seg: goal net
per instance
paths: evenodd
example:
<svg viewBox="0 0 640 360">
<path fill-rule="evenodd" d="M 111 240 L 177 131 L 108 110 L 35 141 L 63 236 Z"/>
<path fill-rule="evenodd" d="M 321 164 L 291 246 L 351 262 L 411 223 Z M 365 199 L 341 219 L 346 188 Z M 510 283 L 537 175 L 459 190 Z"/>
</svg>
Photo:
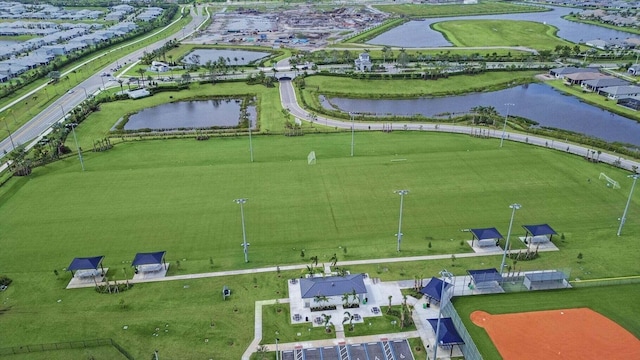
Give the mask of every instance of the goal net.
<svg viewBox="0 0 640 360">
<path fill-rule="evenodd" d="M 315 151 L 311 151 L 308 155 L 308 163 L 309 165 L 316 164 L 316 156 Z"/>
<path fill-rule="evenodd" d="M 619 183 L 613 179 L 609 177 L 604 173 L 600 173 L 599 178 L 600 180 L 604 179 L 607 183 L 607 187 L 611 187 L 614 189 L 619 189 L 620 187 Z"/>
</svg>

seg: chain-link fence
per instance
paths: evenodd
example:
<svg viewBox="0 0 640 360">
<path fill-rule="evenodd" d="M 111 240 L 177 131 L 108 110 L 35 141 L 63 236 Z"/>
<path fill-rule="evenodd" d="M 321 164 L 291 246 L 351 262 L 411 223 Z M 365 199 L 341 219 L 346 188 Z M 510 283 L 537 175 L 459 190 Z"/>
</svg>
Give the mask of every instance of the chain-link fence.
<svg viewBox="0 0 640 360">
<path fill-rule="evenodd" d="M 28 345 L 0 348 L 0 355 L 8 355 L 59 350 L 70 349 L 87 348 L 105 346 L 112 346 L 118 350 L 123 356 L 130 360 L 134 360 L 134 358 L 123 348 L 112 339 L 108 338 L 109 339 L 100 339 L 86 340 L 52 343 Z"/>
<path fill-rule="evenodd" d="M 461 349 L 465 359 L 468 360 L 482 360 L 483 358 L 471 337 L 457 312 L 451 302 L 447 301 L 444 305 L 442 309 L 442 317 L 450 317 L 456 329 L 463 340 L 465 344 L 461 346 Z"/>
</svg>

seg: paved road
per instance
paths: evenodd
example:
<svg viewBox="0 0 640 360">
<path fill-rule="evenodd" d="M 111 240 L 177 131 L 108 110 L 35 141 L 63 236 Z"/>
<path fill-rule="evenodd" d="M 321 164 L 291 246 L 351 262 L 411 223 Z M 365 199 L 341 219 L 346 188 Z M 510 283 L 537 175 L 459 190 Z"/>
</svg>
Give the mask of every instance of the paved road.
<svg viewBox="0 0 640 360">
<path fill-rule="evenodd" d="M 53 102 L 44 110 L 35 116 L 21 128 L 12 133 L 13 142 L 8 138 L 0 142 L 0 159 L 5 153 L 13 150 L 13 145 L 17 146 L 28 143 L 49 131 L 51 125 L 62 119 L 65 114 L 84 100 L 87 96 L 99 92 L 101 88 L 119 85 L 114 78 L 101 76 L 102 72 L 111 73 L 111 70 L 119 65 L 135 64 L 145 51 L 151 51 L 163 45 L 167 41 L 164 39 L 135 51 L 121 58 L 118 58 Z M 192 21 L 180 32 L 175 35 L 181 38 L 187 37 L 197 30 L 210 15 L 207 10 L 203 12 L 200 7 L 197 11 L 192 11 Z M 83 66 L 96 59 L 105 56 L 109 56 L 113 52 L 131 45 L 129 42 L 127 45 L 120 46 L 105 54 L 99 55 L 76 66 L 61 74 L 61 79 L 65 76 L 74 76 L 73 71 L 82 71 Z M 17 103 L 29 98 L 36 92 L 46 88 L 47 84 L 40 86 L 4 107 L 0 111 L 5 111 Z M 168 27 L 180 20 L 178 19 L 168 26 L 138 40 L 134 43 L 141 42 L 162 32 L 166 32 Z M 57 95 L 49 92 L 48 96 Z"/>
<path fill-rule="evenodd" d="M 509 141 L 516 141 L 549 148 L 585 157 L 588 151 L 594 151 L 590 148 L 554 139 L 550 139 L 524 134 L 508 132 L 481 127 L 462 126 L 446 124 L 436 124 L 409 122 L 395 122 L 391 123 L 373 122 L 353 122 L 354 129 L 360 131 L 382 131 L 384 126 L 391 126 L 393 130 L 408 131 L 430 131 L 467 134 L 473 134 L 481 132 L 483 136 L 498 138 L 504 137 L 504 146 L 508 146 Z M 280 85 L 280 93 L 282 106 L 290 111 L 292 115 L 304 121 L 311 121 L 310 114 L 298 104 L 292 82 L 288 80 L 281 80 Z M 608 153 L 602 152 L 599 157 L 600 161 L 631 171 L 635 167 L 640 170 L 640 162 L 624 158 L 614 153 Z M 351 129 L 352 123 L 347 121 L 339 120 L 318 116 L 315 122 L 321 125 L 338 128 Z M 354 152 L 357 154 L 357 144 Z"/>
</svg>

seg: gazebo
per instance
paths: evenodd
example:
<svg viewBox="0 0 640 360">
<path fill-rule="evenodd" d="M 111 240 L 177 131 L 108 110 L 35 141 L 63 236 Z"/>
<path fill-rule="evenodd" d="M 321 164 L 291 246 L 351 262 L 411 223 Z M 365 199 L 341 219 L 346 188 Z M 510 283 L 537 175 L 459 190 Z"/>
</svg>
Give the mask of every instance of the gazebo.
<svg viewBox="0 0 640 360">
<path fill-rule="evenodd" d="M 160 252 L 142 253 L 137 253 L 131 265 L 135 268 L 136 272 L 155 272 L 159 271 L 163 269 L 166 270 L 167 269 L 167 265 L 165 261 L 165 255 L 166 251 L 158 251 Z"/>
<path fill-rule="evenodd" d="M 95 256 L 97 257 L 75 258 L 67 268 L 67 270 L 72 272 L 72 276 L 83 279 L 90 278 L 98 276 L 103 276 L 105 272 L 102 263 L 104 256 Z"/>
<path fill-rule="evenodd" d="M 436 338 L 436 346 L 441 346 L 441 347 L 450 349 L 450 356 L 452 356 L 453 350 L 453 345 L 463 345 L 465 344 L 462 338 L 457 331 L 455 327 L 451 318 L 447 317 L 448 318 L 440 318 L 440 327 L 437 340 Z M 433 329 L 435 334 L 438 330 L 437 331 L 438 324 L 438 318 L 434 319 L 427 319 L 427 320 Z"/>
<path fill-rule="evenodd" d="M 547 224 L 541 224 L 537 225 L 522 225 L 526 232 L 525 243 L 533 244 L 546 242 L 551 241 L 553 235 L 557 235 L 557 232 Z"/>
<path fill-rule="evenodd" d="M 472 233 L 474 238 L 472 241 L 472 247 L 473 245 L 473 241 L 477 239 L 478 246 L 482 247 L 489 246 L 496 246 L 496 242 L 504 238 L 495 227 L 491 228 L 486 228 L 470 229 L 471 233 Z"/>
<path fill-rule="evenodd" d="M 419 291 L 423 294 L 429 299 L 429 302 L 434 301 L 440 303 L 442 298 L 443 294 L 442 294 L 443 280 L 435 277 L 432 277 L 429 281 L 426 286 L 425 286 Z M 446 293 L 448 289 L 453 285 L 447 282 L 444 282 L 444 292 Z"/>
</svg>

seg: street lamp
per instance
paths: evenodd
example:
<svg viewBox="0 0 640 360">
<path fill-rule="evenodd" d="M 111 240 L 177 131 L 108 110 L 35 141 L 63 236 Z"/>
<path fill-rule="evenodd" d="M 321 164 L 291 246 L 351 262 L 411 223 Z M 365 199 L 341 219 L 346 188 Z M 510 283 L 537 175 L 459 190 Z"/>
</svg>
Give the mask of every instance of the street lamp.
<svg viewBox="0 0 640 360">
<path fill-rule="evenodd" d="M 279 338 L 276 337 L 275 339 L 276 355 L 276 360 L 279 360 L 279 351 L 278 346 Z M 280 334 L 278 333 L 280 332 L 276 331 L 276 335 Z"/>
<path fill-rule="evenodd" d="M 393 192 L 399 194 L 401 198 L 400 205 L 399 220 L 399 224 L 398 233 L 396 234 L 397 238 L 397 252 L 400 252 L 400 247 L 403 234 L 402 233 L 402 223 L 403 205 L 403 201 L 404 195 L 408 194 L 410 192 L 407 190 L 398 190 Z"/>
<path fill-rule="evenodd" d="M 6 128 L 8 132 L 8 136 L 9 136 L 12 147 L 12 151 L 15 150 L 15 145 L 12 138 L 12 134 L 9 127 L 5 117 L 2 118 L 5 124 Z"/>
<path fill-rule="evenodd" d="M 451 279 L 453 278 L 453 274 L 449 272 L 444 268 L 440 273 L 442 277 L 442 286 L 440 298 L 440 302 L 437 322 L 436 331 L 434 351 L 434 359 L 437 359 L 438 341 L 440 330 L 441 317 L 443 305 L 444 301 L 445 301 L 444 296 L 445 287 L 446 283 L 445 278 Z"/>
<path fill-rule="evenodd" d="M 86 88 L 82 86 L 77 86 L 81 88 L 82 88 L 85 94 L 85 99 L 88 99 L 89 98 Z"/>
<path fill-rule="evenodd" d="M 246 234 L 244 217 L 243 206 L 246 203 L 247 199 L 243 198 L 238 198 L 240 199 L 235 199 L 234 202 L 240 205 L 241 213 L 242 230 L 243 236 L 243 243 L 242 243 L 245 261 L 245 263 L 249 263 L 248 256 L 248 245 L 249 245 L 246 240 Z"/>
<path fill-rule="evenodd" d="M 502 261 L 500 269 L 500 273 L 502 274 L 504 270 L 506 258 L 506 256 L 508 249 L 510 236 L 515 213 L 515 211 L 520 209 L 522 205 L 515 203 L 511 205 L 508 206 L 512 209 L 512 212 L 509 226 L 505 245 L 505 249 L 504 249 Z"/>
<path fill-rule="evenodd" d="M 626 205 L 621 219 L 620 220 L 620 224 L 619 228 L 617 232 L 617 236 L 620 236 L 624 224 L 626 220 L 626 217 L 627 213 L 631 200 L 634 189 L 637 181 L 640 176 L 640 174 L 635 174 L 627 176 L 634 179 L 632 185 Z"/>
<path fill-rule="evenodd" d="M 510 103 L 506 103 L 505 105 L 507 108 L 507 110 L 504 122 L 503 128 L 500 145 L 500 148 L 502 148 L 505 135 L 506 127 L 507 122 L 509 114 L 509 110 L 511 106 L 515 106 L 515 104 Z"/>
<path fill-rule="evenodd" d="M 354 155 L 354 115 L 352 112 L 348 112 L 351 118 L 352 127 L 351 125 L 351 157 L 355 156 Z"/>
</svg>

